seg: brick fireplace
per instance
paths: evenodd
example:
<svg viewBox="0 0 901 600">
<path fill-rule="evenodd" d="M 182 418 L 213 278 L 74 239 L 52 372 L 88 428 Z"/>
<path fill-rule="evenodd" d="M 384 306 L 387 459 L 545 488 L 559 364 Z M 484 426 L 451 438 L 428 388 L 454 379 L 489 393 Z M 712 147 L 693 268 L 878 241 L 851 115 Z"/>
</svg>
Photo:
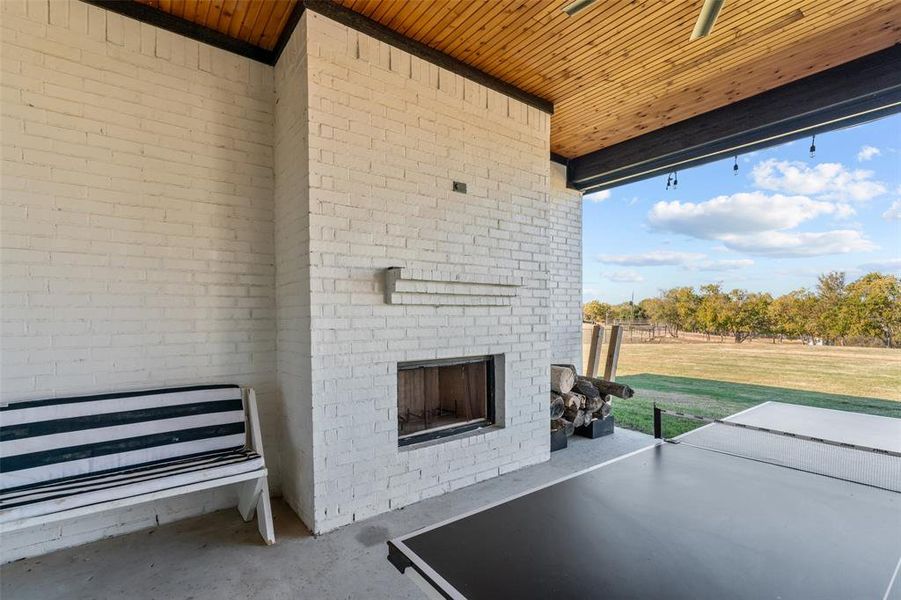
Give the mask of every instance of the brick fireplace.
<svg viewBox="0 0 901 600">
<path fill-rule="evenodd" d="M 548 369 L 551 362 L 577 362 L 580 349 L 580 198 L 549 164 L 549 115 L 307 10 L 276 67 L 275 154 L 276 289 L 278 310 L 278 380 L 284 414 L 281 458 L 284 496 L 314 532 L 320 532 L 548 459 Z"/>
</svg>

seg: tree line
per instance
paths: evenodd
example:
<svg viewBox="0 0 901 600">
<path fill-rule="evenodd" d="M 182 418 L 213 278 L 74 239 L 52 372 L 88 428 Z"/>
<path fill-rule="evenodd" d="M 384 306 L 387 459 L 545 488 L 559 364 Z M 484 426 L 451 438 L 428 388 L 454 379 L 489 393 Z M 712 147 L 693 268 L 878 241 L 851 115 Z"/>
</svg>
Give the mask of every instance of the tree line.
<svg viewBox="0 0 901 600">
<path fill-rule="evenodd" d="M 819 276 L 815 290 L 799 289 L 777 297 L 765 292 L 750 292 L 743 289 L 723 290 L 720 284 L 707 284 L 696 290 L 687 286 L 662 290 L 657 297 L 614 305 L 593 300 L 583 305 L 584 320 L 591 322 L 643 320 L 667 324 L 672 336 L 684 331 L 731 338 L 738 343 L 761 336 L 771 337 L 775 340 L 793 339 L 830 345 L 870 345 L 878 343 L 887 347 L 897 347 L 901 338 L 901 285 L 897 276 L 875 272 L 869 273 L 849 283 L 844 272 L 829 272 Z"/>
</svg>

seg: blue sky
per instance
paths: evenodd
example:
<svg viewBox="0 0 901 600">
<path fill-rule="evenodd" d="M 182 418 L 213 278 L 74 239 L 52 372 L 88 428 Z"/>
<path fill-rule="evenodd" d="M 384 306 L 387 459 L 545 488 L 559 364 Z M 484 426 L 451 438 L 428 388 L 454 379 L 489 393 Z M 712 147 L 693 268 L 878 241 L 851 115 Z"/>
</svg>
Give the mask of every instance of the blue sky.
<svg viewBox="0 0 901 600">
<path fill-rule="evenodd" d="M 666 175 L 585 196 L 583 219 L 583 298 L 616 303 L 629 300 L 633 292 L 637 301 L 669 287 L 720 282 L 727 290 L 737 287 L 780 294 L 802 287 L 813 288 L 817 274 L 832 270 L 846 270 L 849 280 L 874 269 L 899 274 L 901 261 L 901 114 L 869 123 L 816 136 L 816 157 L 809 158 L 810 139 L 738 156 L 739 175 L 733 176 L 733 158 L 678 172 L 678 188 L 666 190 Z"/>
</svg>

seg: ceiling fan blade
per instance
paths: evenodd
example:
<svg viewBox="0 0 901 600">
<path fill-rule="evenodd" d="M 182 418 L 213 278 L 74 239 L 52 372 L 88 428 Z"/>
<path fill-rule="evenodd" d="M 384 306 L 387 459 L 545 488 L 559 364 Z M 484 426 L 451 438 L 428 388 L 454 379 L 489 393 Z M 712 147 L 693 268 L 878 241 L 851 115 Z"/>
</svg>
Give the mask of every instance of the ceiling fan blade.
<svg viewBox="0 0 901 600">
<path fill-rule="evenodd" d="M 700 38 L 708 36 L 711 32 L 718 16 L 726 0 L 705 0 L 690 38 L 690 42 Z"/>
</svg>

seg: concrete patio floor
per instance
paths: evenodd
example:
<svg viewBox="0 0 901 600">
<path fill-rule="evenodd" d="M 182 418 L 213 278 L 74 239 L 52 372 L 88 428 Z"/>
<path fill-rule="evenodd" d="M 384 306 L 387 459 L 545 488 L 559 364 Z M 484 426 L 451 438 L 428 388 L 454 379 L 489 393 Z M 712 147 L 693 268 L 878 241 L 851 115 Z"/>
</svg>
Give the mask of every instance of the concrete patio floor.
<svg viewBox="0 0 901 600">
<path fill-rule="evenodd" d="M 40 600 L 128 598 L 132 600 L 169 599 L 417 599 L 423 597 L 414 584 L 386 561 L 386 540 L 510 496 L 653 443 L 651 436 L 618 428 L 612 436 L 595 440 L 571 437 L 568 449 L 554 453 L 549 461 L 344 527 L 316 538 L 312 537 L 292 511 L 280 499 L 274 502 L 277 545 L 263 546 L 254 523 L 243 523 L 235 510 L 228 510 L 8 564 L 0 568 L 0 595 L 5 600 Z"/>
</svg>

